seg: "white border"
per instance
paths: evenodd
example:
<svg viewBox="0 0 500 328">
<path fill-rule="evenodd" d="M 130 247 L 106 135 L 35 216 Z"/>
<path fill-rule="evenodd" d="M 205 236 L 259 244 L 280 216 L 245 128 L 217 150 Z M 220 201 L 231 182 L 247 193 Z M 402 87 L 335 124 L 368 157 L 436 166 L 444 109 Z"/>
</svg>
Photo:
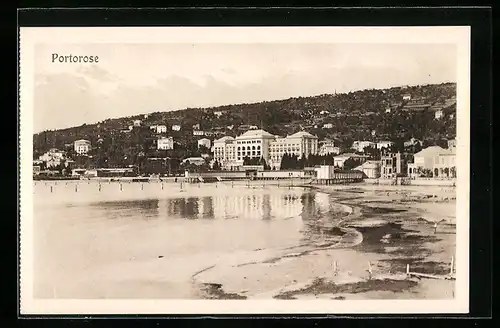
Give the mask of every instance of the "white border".
<svg viewBox="0 0 500 328">
<path fill-rule="evenodd" d="M 404 314 L 431 313 L 469 313 L 469 178 L 470 50 L 470 27 L 253 27 L 232 27 L 228 28 L 210 27 L 67 27 L 22 28 L 20 31 L 20 161 L 21 165 L 20 198 L 21 299 L 20 308 L 21 314 L 221 314 L 375 314 L 379 313 Z M 33 298 L 32 251 L 33 240 L 32 171 L 33 101 L 35 44 L 95 43 L 195 43 L 399 43 L 452 43 L 457 45 L 457 173 L 457 236 L 456 285 L 455 299 L 448 301 L 424 300 L 380 300 L 366 301 L 266 300 L 253 301 L 199 300 L 44 300 Z"/>
</svg>

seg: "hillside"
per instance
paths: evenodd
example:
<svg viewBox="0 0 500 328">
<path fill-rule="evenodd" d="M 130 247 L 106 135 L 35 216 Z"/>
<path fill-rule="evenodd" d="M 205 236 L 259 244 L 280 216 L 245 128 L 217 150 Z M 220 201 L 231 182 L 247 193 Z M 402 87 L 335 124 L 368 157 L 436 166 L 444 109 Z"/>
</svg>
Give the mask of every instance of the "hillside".
<svg viewBox="0 0 500 328">
<path fill-rule="evenodd" d="M 235 136 L 248 129 L 248 125 L 255 125 L 275 134 L 284 135 L 296 132 L 303 129 L 320 137 L 335 139 L 340 145 L 349 146 L 353 141 L 374 138 L 371 131 L 375 131 L 375 139 L 398 141 L 414 137 L 424 140 L 428 143 L 436 143 L 443 139 L 455 137 L 456 127 L 455 83 L 445 83 L 437 85 L 398 87 L 380 90 L 371 89 L 341 94 L 329 94 L 310 97 L 302 97 L 248 104 L 240 104 L 206 108 L 194 108 L 111 119 L 94 124 L 88 124 L 61 130 L 44 131 L 33 136 L 35 156 L 52 148 L 63 149 L 76 140 L 84 138 L 107 150 L 131 155 L 139 151 L 149 151 L 157 134 L 148 127 L 152 125 L 166 125 L 168 129 L 167 135 L 173 136 L 178 145 L 179 155 L 194 147 L 193 142 L 202 137 L 193 136 L 193 125 L 199 124 L 201 130 L 210 132 L 208 138 L 212 139 L 227 135 Z M 134 120 L 141 120 L 142 127 L 127 131 Z M 434 112 L 442 108 L 444 115 L 440 120 L 434 120 Z M 172 124 L 181 124 L 181 131 L 171 131 Z M 331 128 L 323 128 L 324 124 L 332 124 Z M 405 99 L 404 95 L 410 95 L 412 99 Z"/>
</svg>

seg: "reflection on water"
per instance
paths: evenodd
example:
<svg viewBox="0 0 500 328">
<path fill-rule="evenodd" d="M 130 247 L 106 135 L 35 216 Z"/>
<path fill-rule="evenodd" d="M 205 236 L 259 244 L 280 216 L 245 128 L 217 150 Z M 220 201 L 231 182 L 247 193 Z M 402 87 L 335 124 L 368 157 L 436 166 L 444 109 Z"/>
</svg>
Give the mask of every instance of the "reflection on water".
<svg viewBox="0 0 500 328">
<path fill-rule="evenodd" d="M 292 189 L 270 189 L 264 190 L 233 190 L 210 194 L 206 192 L 196 197 L 194 193 L 165 195 L 157 194 L 156 198 L 137 200 L 70 202 L 55 202 L 47 204 L 42 201 L 44 193 L 37 193 L 34 209 L 35 294 L 39 297 L 75 298 L 116 297 L 152 297 L 138 293 L 153 290 L 163 297 L 182 298 L 191 296 L 189 279 L 194 273 L 215 263 L 231 263 L 260 250 L 276 251 L 303 245 L 305 240 L 316 242 L 325 231 L 320 226 L 335 219 L 342 207 L 333 203 L 326 194 Z M 162 288 L 151 288 L 156 283 Z"/>
<path fill-rule="evenodd" d="M 323 219 L 331 219 L 338 214 L 339 209 L 334 207 L 327 194 L 311 192 L 307 192 L 300 195 L 294 194 L 268 194 L 236 195 L 222 195 L 198 197 L 190 197 L 123 201 L 103 202 L 93 204 L 108 213 L 118 212 L 126 216 L 127 212 L 134 213 L 139 216 L 172 219 L 252 219 L 272 220 L 278 218 L 286 219 L 299 218 L 304 221 Z"/>
</svg>

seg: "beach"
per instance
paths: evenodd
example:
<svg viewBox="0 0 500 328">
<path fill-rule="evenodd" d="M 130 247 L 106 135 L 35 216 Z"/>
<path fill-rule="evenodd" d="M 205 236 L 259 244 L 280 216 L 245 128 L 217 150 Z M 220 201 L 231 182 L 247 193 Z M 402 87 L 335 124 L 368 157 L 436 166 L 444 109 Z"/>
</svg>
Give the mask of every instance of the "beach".
<svg viewBox="0 0 500 328">
<path fill-rule="evenodd" d="M 454 281 L 437 279 L 407 279 L 405 272 L 408 264 L 411 271 L 441 276 L 449 274 L 451 258 L 455 256 L 455 190 L 447 187 L 387 186 L 363 184 L 322 186 L 305 184 L 301 179 L 281 181 L 227 181 L 210 184 L 170 182 L 131 183 L 103 182 L 36 182 L 34 186 L 35 226 L 35 298 L 98 298 L 277 299 L 447 299 L 453 297 Z"/>
</svg>

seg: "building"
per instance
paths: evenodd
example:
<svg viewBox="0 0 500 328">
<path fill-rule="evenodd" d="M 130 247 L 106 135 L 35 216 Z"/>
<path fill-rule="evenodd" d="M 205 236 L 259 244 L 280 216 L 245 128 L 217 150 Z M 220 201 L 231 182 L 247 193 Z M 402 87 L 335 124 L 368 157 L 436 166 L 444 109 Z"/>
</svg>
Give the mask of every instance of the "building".
<svg viewBox="0 0 500 328">
<path fill-rule="evenodd" d="M 197 130 L 201 129 L 200 128 L 200 124 L 198 123 L 193 125 L 192 124 L 192 129 Z"/>
<path fill-rule="evenodd" d="M 343 168 L 344 166 L 345 161 L 353 157 L 349 154 L 346 155 L 342 155 L 334 157 L 334 166 L 336 167 Z"/>
<path fill-rule="evenodd" d="M 209 149 L 211 148 L 211 140 L 206 138 L 201 138 L 203 139 L 199 139 L 197 143 L 198 143 L 198 147 L 204 146 L 205 147 Z"/>
<path fill-rule="evenodd" d="M 438 120 L 442 118 L 443 116 L 444 115 L 442 110 L 437 110 L 435 113 L 435 119 Z"/>
<path fill-rule="evenodd" d="M 403 99 L 404 101 L 408 101 L 411 100 L 411 95 L 409 94 L 405 94 L 404 96 L 403 94 Z"/>
<path fill-rule="evenodd" d="M 131 125 L 129 127 L 128 125 L 128 130 L 131 131 L 132 131 L 134 127 L 135 126 Z"/>
<path fill-rule="evenodd" d="M 266 151 L 264 148 L 264 157 L 271 167 L 279 169 L 283 155 L 286 153 L 295 155 L 301 159 L 303 155 L 307 156 L 311 154 L 317 154 L 319 150 L 318 147 L 318 137 L 304 131 L 301 131 L 283 138 L 281 137 L 275 137 L 269 144 L 268 157 L 265 153 Z"/>
<path fill-rule="evenodd" d="M 44 163 L 46 168 L 49 168 L 58 166 L 62 164 L 65 164 L 66 160 L 66 153 L 55 148 L 52 148 L 47 152 L 40 156 L 39 157 L 38 161 L 36 161 L 37 165 L 42 165 L 40 164 Z"/>
<path fill-rule="evenodd" d="M 380 176 L 385 179 L 395 178 L 399 175 L 405 174 L 406 176 L 406 171 L 403 158 L 400 152 L 396 153 L 390 153 L 382 156 L 381 161 L 380 172 Z"/>
<path fill-rule="evenodd" d="M 333 179 L 335 175 L 335 166 L 329 165 L 320 165 L 315 168 L 316 174 L 316 178 L 321 180 L 324 179 Z"/>
<path fill-rule="evenodd" d="M 74 151 L 78 154 L 83 155 L 81 154 L 86 154 L 90 151 L 91 147 L 91 142 L 88 140 L 82 139 L 74 142 Z"/>
<path fill-rule="evenodd" d="M 245 157 L 252 159 L 253 158 L 263 158 L 268 164 L 270 160 L 270 143 L 276 139 L 275 136 L 263 130 L 249 130 L 235 138 L 236 148 L 236 161 L 239 166 L 243 165 L 243 161 Z"/>
<path fill-rule="evenodd" d="M 438 154 L 434 157 L 434 161 L 432 173 L 434 178 L 456 178 L 456 149 L 457 148 L 453 147 L 448 149 L 444 149 Z"/>
<path fill-rule="evenodd" d="M 237 168 L 236 159 L 236 149 L 235 138 L 229 136 L 225 136 L 219 139 L 214 140 L 211 150 L 213 154 L 214 158 L 223 168 L 233 170 Z"/>
<path fill-rule="evenodd" d="M 159 138 L 157 141 L 157 149 L 160 150 L 170 150 L 174 148 L 174 142 L 172 137 L 162 137 L 164 138 Z"/>
<path fill-rule="evenodd" d="M 181 126 L 179 125 L 172 125 L 171 129 L 174 131 L 179 131 L 181 130 Z"/>
<path fill-rule="evenodd" d="M 223 115 L 223 112 L 221 111 L 215 111 L 214 114 L 216 116 L 219 118 Z"/>
<path fill-rule="evenodd" d="M 141 125 L 141 120 L 134 120 L 133 122 L 133 126 L 136 127 L 140 127 Z"/>
<path fill-rule="evenodd" d="M 151 129 L 149 130 L 157 131 L 157 125 L 152 125 L 148 127 Z"/>
<path fill-rule="evenodd" d="M 244 158 L 263 158 L 269 166 L 279 169 L 282 157 L 285 153 L 290 154 L 294 154 L 301 158 L 302 155 L 317 154 L 318 150 L 318 138 L 306 132 L 299 132 L 286 137 L 275 136 L 263 130 L 250 130 L 234 138 L 227 136 L 214 141 L 212 148 L 214 159 L 218 161 L 223 168 L 233 170 L 243 165 Z"/>
<path fill-rule="evenodd" d="M 404 143 L 404 147 L 407 148 L 407 147 L 411 147 L 419 145 L 421 146 L 423 142 L 417 139 L 412 137 L 409 141 L 405 141 Z"/>
<path fill-rule="evenodd" d="M 257 130 L 258 128 L 258 126 L 254 125 L 249 126 L 249 129 L 252 130 Z"/>
<path fill-rule="evenodd" d="M 391 107 L 387 107 L 385 110 L 385 113 L 391 113 Z"/>
<path fill-rule="evenodd" d="M 182 164 L 187 164 L 187 163 L 199 166 L 205 164 L 206 162 L 204 158 L 202 157 L 191 157 L 184 159 L 182 162 Z"/>
<path fill-rule="evenodd" d="M 327 140 L 329 141 L 324 141 L 319 144 L 321 144 L 319 148 L 319 155 L 323 156 L 331 154 L 339 154 L 340 152 L 340 148 L 335 146 L 333 141 Z"/>
<path fill-rule="evenodd" d="M 205 134 L 205 132 L 200 130 L 193 130 L 193 135 L 196 136 L 204 136 Z"/>
<path fill-rule="evenodd" d="M 323 129 L 331 129 L 333 128 L 333 124 L 331 123 L 327 123 L 323 125 Z"/>
<path fill-rule="evenodd" d="M 425 174 L 426 171 L 431 172 L 434 168 L 435 157 L 442 153 L 445 150 L 441 147 L 437 146 L 428 147 L 413 155 L 413 163 L 408 163 L 408 176 L 413 177 L 417 177 L 421 174 Z"/>
<path fill-rule="evenodd" d="M 376 143 L 376 148 L 380 150 L 384 148 L 389 148 L 394 145 L 394 142 L 388 141 L 380 141 Z"/>
<path fill-rule="evenodd" d="M 377 144 L 373 142 L 369 141 L 354 141 L 352 146 L 351 148 L 355 150 L 360 152 L 364 152 L 364 148 L 369 147 L 376 147 Z"/>
<path fill-rule="evenodd" d="M 380 177 L 381 175 L 381 162 L 377 161 L 367 161 L 354 169 L 363 172 L 366 177 L 366 178 L 375 179 Z"/>
<path fill-rule="evenodd" d="M 448 145 L 448 147 L 449 149 L 457 147 L 456 146 L 456 139 L 451 139 L 447 141 Z"/>
<path fill-rule="evenodd" d="M 156 127 L 156 132 L 160 134 L 161 133 L 166 133 L 167 131 L 167 126 L 165 125 L 159 125 L 157 126 Z"/>
</svg>

